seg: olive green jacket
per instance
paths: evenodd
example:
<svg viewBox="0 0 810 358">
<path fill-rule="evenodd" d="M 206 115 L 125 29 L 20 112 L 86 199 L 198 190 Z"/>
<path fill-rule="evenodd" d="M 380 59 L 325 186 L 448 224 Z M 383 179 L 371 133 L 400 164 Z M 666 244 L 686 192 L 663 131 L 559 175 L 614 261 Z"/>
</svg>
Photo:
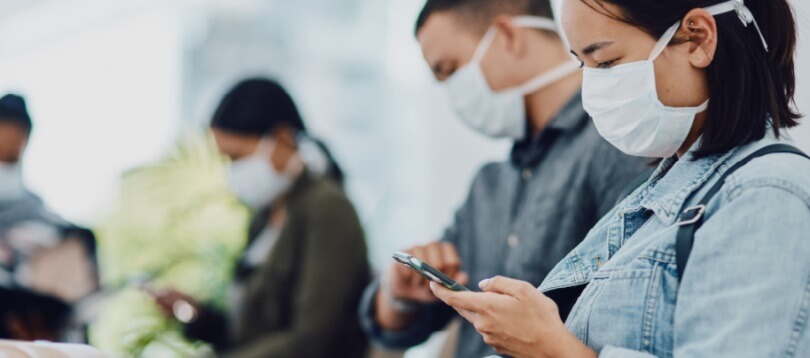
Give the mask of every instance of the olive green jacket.
<svg viewBox="0 0 810 358">
<path fill-rule="evenodd" d="M 229 329 L 227 316 L 209 308 L 202 309 L 196 320 L 184 328 L 189 338 L 207 341 L 213 344 L 219 357 L 362 357 L 366 350 L 366 338 L 360 329 L 356 312 L 364 287 L 369 283 L 370 272 L 363 232 L 354 208 L 340 188 L 330 180 L 313 178 L 305 172 L 286 196 L 287 210 L 286 223 L 266 261 L 250 273 L 237 272 L 237 280 L 242 280 L 244 292 L 238 314 L 239 328 Z M 250 239 L 254 239 L 266 224 L 268 215 L 264 212 L 257 215 L 251 226 Z"/>
</svg>

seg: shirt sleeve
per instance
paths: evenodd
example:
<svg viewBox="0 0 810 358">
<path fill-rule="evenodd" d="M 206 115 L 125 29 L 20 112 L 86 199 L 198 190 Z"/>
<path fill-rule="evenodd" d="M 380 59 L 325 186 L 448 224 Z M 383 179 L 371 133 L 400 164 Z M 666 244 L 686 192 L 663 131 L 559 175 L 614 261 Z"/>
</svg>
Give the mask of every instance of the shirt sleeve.
<svg viewBox="0 0 810 358">
<path fill-rule="evenodd" d="M 378 325 L 375 314 L 375 305 L 377 293 L 380 288 L 379 279 L 370 285 L 365 292 L 359 308 L 359 316 L 362 328 L 372 342 L 376 345 L 391 349 L 406 349 L 427 341 L 433 333 L 444 329 L 457 314 L 452 308 L 441 302 L 422 306 L 414 322 L 403 330 L 397 331 L 388 331 Z M 440 241 L 452 243 L 462 256 L 462 266 L 463 264 L 463 245 L 465 245 L 465 228 L 472 219 L 473 208 L 475 201 L 476 185 L 482 185 L 482 178 L 488 167 L 484 167 L 479 173 L 473 183 L 470 193 L 462 206 L 456 211 L 452 225 L 447 228 Z"/>
<path fill-rule="evenodd" d="M 396 331 L 385 330 L 377 323 L 375 314 L 376 310 L 375 302 L 380 283 L 376 280 L 366 290 L 360 306 L 360 321 L 363 329 L 373 344 L 389 349 L 407 349 L 427 341 L 433 333 L 442 330 L 455 315 L 454 311 L 442 303 L 437 303 L 423 306 L 412 324 L 402 330 Z"/>
</svg>

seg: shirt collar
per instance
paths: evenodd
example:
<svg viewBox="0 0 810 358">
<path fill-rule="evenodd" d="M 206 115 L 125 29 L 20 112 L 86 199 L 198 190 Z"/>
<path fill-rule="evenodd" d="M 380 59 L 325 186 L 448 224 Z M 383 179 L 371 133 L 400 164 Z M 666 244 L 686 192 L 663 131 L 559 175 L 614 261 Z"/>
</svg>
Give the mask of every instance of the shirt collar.
<svg viewBox="0 0 810 358">
<path fill-rule="evenodd" d="M 563 131 L 571 131 L 579 128 L 590 119 L 583 107 L 581 92 L 577 91 L 572 97 L 562 108 L 558 114 L 552 119 L 547 128 Z"/>
<path fill-rule="evenodd" d="M 514 143 L 511 154 L 511 159 L 512 163 L 520 167 L 530 166 L 536 163 L 543 153 L 543 149 L 549 141 L 557 135 L 578 130 L 586 124 L 589 118 L 582 106 L 582 101 L 581 92 L 577 92 L 562 108 L 558 113 L 542 131 L 537 136 L 533 137 L 531 131 L 527 130 L 527 134 L 525 138 Z"/>
</svg>

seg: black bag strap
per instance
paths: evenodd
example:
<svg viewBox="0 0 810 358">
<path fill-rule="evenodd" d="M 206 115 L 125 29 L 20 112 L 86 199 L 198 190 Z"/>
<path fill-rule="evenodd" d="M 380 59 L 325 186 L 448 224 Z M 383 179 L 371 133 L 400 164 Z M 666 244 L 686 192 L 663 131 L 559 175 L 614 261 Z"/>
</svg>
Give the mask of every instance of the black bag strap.
<svg viewBox="0 0 810 358">
<path fill-rule="evenodd" d="M 708 203 L 721 189 L 727 178 L 729 176 L 752 160 L 756 158 L 771 154 L 780 153 L 796 154 L 804 157 L 810 159 L 810 156 L 793 146 L 784 144 L 777 144 L 768 146 L 756 151 L 734 165 L 725 172 L 717 182 L 707 193 L 697 205 L 689 207 L 683 210 L 678 219 L 677 225 L 679 226 L 676 239 L 676 260 L 679 283 L 681 280 L 693 246 L 695 232 L 699 229 L 703 222 L 703 217 Z M 697 188 L 684 202 L 688 202 L 692 197 L 701 188 Z"/>
</svg>

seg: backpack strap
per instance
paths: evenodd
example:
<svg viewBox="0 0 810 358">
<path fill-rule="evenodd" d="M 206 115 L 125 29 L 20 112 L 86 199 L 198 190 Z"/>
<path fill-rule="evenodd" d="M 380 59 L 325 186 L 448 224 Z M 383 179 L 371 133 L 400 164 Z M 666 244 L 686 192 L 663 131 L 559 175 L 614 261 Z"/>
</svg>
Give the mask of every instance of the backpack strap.
<svg viewBox="0 0 810 358">
<path fill-rule="evenodd" d="M 793 146 L 784 144 L 775 144 L 760 149 L 735 164 L 723 174 L 717 182 L 707 193 L 697 205 L 689 207 L 683 210 L 678 219 L 677 224 L 679 227 L 676 239 L 676 259 L 678 278 L 678 282 L 682 281 L 683 274 L 689 258 L 693 245 L 695 232 L 701 227 L 706 208 L 710 200 L 720 191 L 728 176 L 729 176 L 752 160 L 756 158 L 771 154 L 782 153 L 795 154 L 810 159 L 810 156 Z M 689 196 L 685 202 L 688 202 L 692 197 L 701 188 L 699 188 Z"/>
</svg>

